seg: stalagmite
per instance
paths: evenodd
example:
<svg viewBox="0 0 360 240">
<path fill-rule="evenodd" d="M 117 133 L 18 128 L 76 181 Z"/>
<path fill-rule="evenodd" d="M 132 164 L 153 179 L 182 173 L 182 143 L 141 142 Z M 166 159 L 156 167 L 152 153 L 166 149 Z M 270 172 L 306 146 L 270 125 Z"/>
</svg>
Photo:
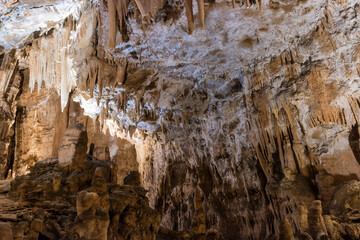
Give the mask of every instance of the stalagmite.
<svg viewBox="0 0 360 240">
<path fill-rule="evenodd" d="M 199 15 L 201 26 L 201 27 L 204 31 L 205 27 L 205 13 L 204 0 L 197 0 L 198 4 L 198 9 Z"/>
<path fill-rule="evenodd" d="M 316 200 L 314 201 L 313 201 L 310 209 L 308 215 L 309 232 L 311 236 L 315 239 L 320 239 L 320 237 L 327 234 L 327 232 L 322 214 L 322 206 L 321 201 L 317 200 Z"/>
<path fill-rule="evenodd" d="M 194 26 L 193 11 L 192 0 L 185 0 L 185 7 L 186 15 L 188 23 L 188 26 L 189 34 L 192 34 Z"/>
<path fill-rule="evenodd" d="M 305 203 L 303 202 L 301 202 L 299 208 L 299 217 L 298 222 L 299 220 L 299 226 L 301 231 L 304 232 L 308 231 L 308 211 Z"/>
<path fill-rule="evenodd" d="M 291 225 L 288 220 L 289 219 L 284 219 L 281 221 L 280 230 L 280 239 L 293 240 L 295 239 L 293 233 Z"/>
</svg>

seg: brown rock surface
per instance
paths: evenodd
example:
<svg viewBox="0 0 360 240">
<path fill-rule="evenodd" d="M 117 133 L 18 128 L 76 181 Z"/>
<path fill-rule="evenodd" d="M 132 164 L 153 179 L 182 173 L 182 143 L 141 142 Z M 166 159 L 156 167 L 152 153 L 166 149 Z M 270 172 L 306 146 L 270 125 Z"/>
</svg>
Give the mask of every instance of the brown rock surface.
<svg viewBox="0 0 360 240">
<path fill-rule="evenodd" d="M 87 148 L 87 136 L 86 132 L 84 128 L 81 124 L 76 124 L 65 130 L 63 139 L 62 143 L 59 149 L 58 156 L 59 166 L 69 166 L 73 170 L 77 169 L 81 171 L 84 164 L 84 160 L 86 156 Z"/>
<path fill-rule="evenodd" d="M 13 235 L 12 228 L 10 224 L 5 222 L 0 222 L 0 239 L 3 240 L 13 240 Z"/>
<path fill-rule="evenodd" d="M 128 186 L 120 186 L 111 181 L 109 163 L 85 154 L 86 150 L 86 141 L 81 142 L 83 146 L 77 141 L 86 139 L 86 133 L 79 124 L 67 129 L 62 143 L 74 144 L 69 150 L 73 150 L 70 154 L 62 157 L 68 157 L 68 165 L 82 163 L 82 168 L 74 167 L 72 171 L 59 164 L 58 158 L 47 159 L 36 163 L 30 170 L 29 174 L 17 177 L 11 183 L 10 195 L 1 192 L 1 203 L 12 203 L 0 207 L 0 220 L 5 221 L 0 223 L 0 230 L 10 230 L 9 234 L 0 236 L 7 240 L 20 238 L 31 239 L 45 238 L 53 239 L 154 239 L 158 230 L 160 221 L 160 214 L 156 211 L 149 207 L 148 201 L 145 195 L 145 190 L 140 187 Z M 78 154 L 80 150 L 85 152 Z M 18 203 L 13 202 L 15 199 Z"/>
<path fill-rule="evenodd" d="M 315 1 L 246 0 L 242 1 L 215 0 L 195 1 L 126 0 L 82 1 L 32 0 L 0 1 L 0 178 L 12 180 L 10 190 L 7 182 L 0 182 L 0 220 L 11 225 L 13 238 L 87 239 L 253 239 L 359 239 L 360 206 L 359 201 L 360 153 L 359 147 L 360 91 L 360 47 L 359 38 L 360 6 L 357 0 Z"/>
</svg>

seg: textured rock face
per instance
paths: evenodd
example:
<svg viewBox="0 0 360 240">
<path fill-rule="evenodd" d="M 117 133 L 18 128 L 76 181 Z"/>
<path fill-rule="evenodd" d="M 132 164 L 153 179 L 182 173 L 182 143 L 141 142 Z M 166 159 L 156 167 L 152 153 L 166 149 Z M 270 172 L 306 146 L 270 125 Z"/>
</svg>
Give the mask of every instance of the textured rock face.
<svg viewBox="0 0 360 240">
<path fill-rule="evenodd" d="M 358 1 L 200 1 L 47 1 L 48 8 L 38 1 L 15 1 L 0 10 L 13 13 L 5 16 L 0 30 L 1 56 L 0 88 L 1 98 L 0 161 L 3 179 L 27 173 L 32 165 L 41 159 L 58 156 L 60 164 L 76 162 L 68 171 L 86 172 L 85 152 L 106 162 L 107 167 L 93 169 L 94 178 L 85 175 L 74 181 L 91 181 L 91 193 L 81 192 L 78 184 L 68 183 L 69 192 L 80 196 L 75 231 L 78 237 L 88 238 L 93 235 L 103 240 L 106 227 L 114 237 L 120 231 L 131 239 L 153 237 L 156 231 L 133 230 L 134 207 L 130 207 L 126 216 L 110 216 L 112 206 L 99 206 L 108 195 L 102 186 L 110 171 L 112 181 L 119 184 L 140 185 L 146 189 L 151 206 L 161 213 L 161 227 L 157 235 L 159 239 L 277 239 L 358 239 L 359 153 L 359 79 L 360 63 L 359 21 L 360 7 Z M 88 142 L 78 136 L 82 131 L 68 128 L 74 123 L 82 123 L 88 134 Z M 50 184 L 54 192 L 62 192 L 63 174 Z M 44 10 L 54 16 L 52 23 L 42 18 Z M 60 147 L 63 134 L 69 138 L 67 149 Z M 31 181 L 24 184 L 24 188 L 37 189 Z M 36 222 L 29 234 L 35 234 L 40 225 Z M 71 142 L 75 139 L 82 139 L 82 148 Z M 31 28 L 20 24 L 35 21 Z M 115 199 L 115 211 L 123 211 L 120 207 Z M 145 230 L 153 227 L 142 221 Z M 14 35 L 15 29 L 23 29 L 22 33 Z M 109 209 L 107 215 L 100 209 Z M 29 13 L 18 17 L 19 12 Z"/>
<path fill-rule="evenodd" d="M 112 175 L 109 163 L 97 159 L 89 155 L 70 154 L 66 156 L 70 167 L 60 163 L 57 157 L 37 162 L 31 169 L 29 174 L 17 177 L 11 183 L 11 188 L 1 192 L 0 219 L 6 222 L 0 222 L 1 239 L 102 239 L 154 239 L 158 230 L 160 222 L 160 214 L 150 207 L 143 188 L 135 186 L 121 186 L 116 184 Z M 74 125 L 66 129 L 61 148 L 69 147 L 69 137 L 85 135 L 77 139 L 71 139 L 71 143 L 75 145 L 76 152 L 82 151 L 86 133 L 82 129 L 82 125 Z M 79 164 L 81 156 L 81 169 L 71 167 Z"/>
<path fill-rule="evenodd" d="M 71 164 L 71 169 L 78 168 L 81 170 L 84 164 L 84 159 L 86 155 L 87 149 L 87 136 L 86 132 L 81 124 L 77 124 L 70 127 L 65 131 L 61 147 L 59 149 L 58 155 L 59 165 L 64 166 L 70 166 Z"/>
</svg>

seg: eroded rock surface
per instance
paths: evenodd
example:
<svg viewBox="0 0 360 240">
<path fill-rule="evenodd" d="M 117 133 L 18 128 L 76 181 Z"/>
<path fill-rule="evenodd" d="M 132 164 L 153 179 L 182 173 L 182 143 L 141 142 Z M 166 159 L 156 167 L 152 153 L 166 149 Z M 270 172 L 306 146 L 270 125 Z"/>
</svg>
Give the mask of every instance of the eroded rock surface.
<svg viewBox="0 0 360 240">
<path fill-rule="evenodd" d="M 70 153 L 61 156 L 67 164 L 60 164 L 58 158 L 52 158 L 37 162 L 30 170 L 29 174 L 20 176 L 11 181 L 11 188 L 3 188 L 0 201 L 0 223 L 1 239 L 97 239 L 101 240 L 108 239 L 155 239 L 159 227 L 161 216 L 156 210 L 150 208 L 145 190 L 138 186 L 125 185 L 121 186 L 112 181 L 109 162 L 99 160 L 82 152 L 86 143 L 86 131 L 83 131 L 83 126 L 77 124 L 68 128 L 65 132 L 61 149 L 68 148 L 70 143 L 71 149 L 66 150 Z M 77 167 L 80 162 L 81 168 Z M 64 154 L 59 151 L 59 155 Z"/>
<path fill-rule="evenodd" d="M 15 177 L 10 191 L 12 199 L 2 194 L 4 220 L 11 223 L 14 239 L 24 235 L 65 236 L 72 231 L 78 237 L 88 238 L 93 235 L 102 240 L 108 228 L 107 237 L 119 237 L 147 239 L 156 236 L 163 239 L 359 239 L 359 182 L 360 56 L 359 27 L 360 5 L 356 0 L 317 1 L 239 0 L 233 1 L 184 1 L 97 0 L 85 1 L 10 1 L 1 8 L 0 41 L 0 94 L 0 152 L 1 178 L 8 179 Z M 152 207 L 161 213 L 161 218 L 146 206 L 144 211 L 137 211 L 147 201 L 140 185 L 148 190 L 146 194 Z M 65 130 L 74 123 L 82 123 L 88 135 L 88 141 L 79 136 L 85 131 L 79 129 Z M 161 227 L 148 221 L 133 221 L 135 216 L 160 222 Z M 29 208 L 31 217 L 16 214 Z M 0 185 L 0 193 L 8 191 L 5 183 Z M 46 226 L 47 215 L 52 222 Z M 141 205 L 131 205 L 133 200 Z M 54 202 L 54 208 L 47 207 Z"/>
</svg>

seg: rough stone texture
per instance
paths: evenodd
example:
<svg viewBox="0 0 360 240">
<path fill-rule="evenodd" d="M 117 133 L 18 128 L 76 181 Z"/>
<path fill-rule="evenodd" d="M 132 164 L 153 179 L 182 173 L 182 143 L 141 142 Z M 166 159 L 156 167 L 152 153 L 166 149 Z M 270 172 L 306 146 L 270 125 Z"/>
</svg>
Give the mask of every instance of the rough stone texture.
<svg viewBox="0 0 360 240">
<path fill-rule="evenodd" d="M 112 181 L 110 174 L 111 170 L 108 162 L 101 161 L 89 155 L 83 155 L 83 169 L 75 168 L 71 170 L 59 164 L 57 157 L 38 162 L 30 168 L 30 173 L 15 178 L 11 183 L 10 193 L 0 193 L 0 220 L 6 222 L 0 222 L 1 239 L 11 240 L 16 239 L 94 239 L 102 240 L 107 239 L 154 239 L 158 231 L 160 222 L 160 214 L 155 210 L 149 207 L 148 200 L 145 195 L 146 191 L 141 187 L 125 185 L 121 186 Z M 77 131 L 83 133 L 78 124 L 66 129 L 67 133 Z M 69 154 L 70 166 L 74 163 L 78 163 L 78 159 Z M 65 135 L 63 143 L 68 140 L 69 135 Z M 75 148 L 83 148 L 78 143 Z"/>
<path fill-rule="evenodd" d="M 5 54 L 1 55 L 1 105 L 0 164 L 4 167 L 3 178 L 24 174 L 37 160 L 56 156 L 65 129 L 75 123 L 82 123 L 88 134 L 89 155 L 104 161 L 93 169 L 80 172 L 75 167 L 69 176 L 53 176 L 49 182 L 40 186 L 28 176 L 19 176 L 15 182 L 19 182 L 18 197 L 22 203 L 40 197 L 47 200 L 48 190 L 62 195 L 64 182 L 70 196 L 76 195 L 86 185 L 94 198 L 98 197 L 102 209 L 108 209 L 109 217 L 92 202 L 88 222 L 72 213 L 71 223 L 76 223 L 75 231 L 80 238 L 90 234 L 83 229 L 108 224 L 115 237 L 119 232 L 129 238 L 147 239 L 149 232 L 133 229 L 134 206 L 122 217 L 110 213 L 123 210 L 119 200 L 111 200 L 111 191 L 105 191 L 106 179 L 121 184 L 140 185 L 148 190 L 149 204 L 162 214 L 158 239 L 188 239 L 282 239 L 359 239 L 359 129 L 359 90 L 360 64 L 359 19 L 360 7 L 358 1 L 235 1 L 235 9 L 230 1 L 204 1 L 204 12 L 197 12 L 196 1 L 187 1 L 187 15 L 183 1 L 176 0 L 157 5 L 160 1 L 149 1 L 145 9 L 144 1 L 119 1 L 121 13 L 109 7 L 109 1 L 81 1 L 51 2 L 52 7 L 40 6 L 33 9 L 20 3 L 6 6 L 4 12 L 13 11 L 11 15 L 1 17 L 0 42 L 6 43 L 1 49 Z M 36 235 L 43 219 L 40 212 L 34 218 L 16 226 L 12 233 L 17 236 L 24 234 Z M 41 18 L 45 11 L 56 16 L 53 23 Z M 125 196 L 137 197 L 123 192 L 115 194 L 120 199 Z M 152 228 L 147 222 L 135 223 L 147 229 Z M 200 29 L 203 13 L 205 13 L 205 30 Z M 101 238 L 105 233 L 94 228 L 94 234 Z M 14 30 L 24 30 L 14 38 Z M 26 21 L 35 23 L 26 28 Z M 152 215 L 145 210 L 143 216 Z M 86 159 L 83 168 L 89 167 Z"/>
<path fill-rule="evenodd" d="M 62 144 L 59 149 L 58 156 L 59 166 L 70 166 L 72 170 L 78 168 L 81 170 L 84 164 L 84 160 L 86 155 L 87 149 L 87 135 L 85 130 L 83 126 L 79 124 L 75 124 L 68 128 L 64 133 Z"/>
<path fill-rule="evenodd" d="M 1 232 L 0 239 L 3 240 L 13 240 L 13 234 L 12 229 L 10 224 L 5 222 L 0 222 L 0 234 Z"/>
</svg>

